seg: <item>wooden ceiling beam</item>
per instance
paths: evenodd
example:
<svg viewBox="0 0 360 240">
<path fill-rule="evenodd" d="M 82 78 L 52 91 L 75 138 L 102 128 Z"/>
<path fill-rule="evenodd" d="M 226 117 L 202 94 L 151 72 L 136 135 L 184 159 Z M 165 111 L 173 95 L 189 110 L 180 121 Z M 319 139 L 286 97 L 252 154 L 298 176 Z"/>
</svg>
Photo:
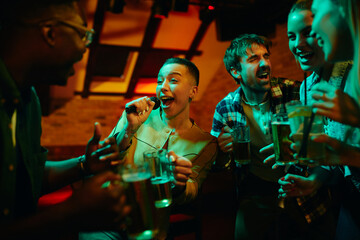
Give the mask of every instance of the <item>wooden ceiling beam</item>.
<svg viewBox="0 0 360 240">
<path fill-rule="evenodd" d="M 133 72 L 133 76 L 129 84 L 127 91 L 125 95 L 125 98 L 132 98 L 134 95 L 135 88 L 141 75 L 141 69 L 145 59 L 144 54 L 145 54 L 144 50 L 150 50 L 154 42 L 159 29 L 160 24 L 162 19 L 160 18 L 156 18 L 151 15 L 148 22 L 140 49 L 139 55 Z"/>
</svg>

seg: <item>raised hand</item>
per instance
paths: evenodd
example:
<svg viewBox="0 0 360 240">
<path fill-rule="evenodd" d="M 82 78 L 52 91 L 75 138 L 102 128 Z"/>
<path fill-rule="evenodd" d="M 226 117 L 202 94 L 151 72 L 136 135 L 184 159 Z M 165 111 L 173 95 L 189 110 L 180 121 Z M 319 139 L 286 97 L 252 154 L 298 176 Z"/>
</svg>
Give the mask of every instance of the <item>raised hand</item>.
<svg viewBox="0 0 360 240">
<path fill-rule="evenodd" d="M 101 135 L 102 135 L 100 123 L 95 122 L 94 131 L 93 137 L 89 141 L 87 145 L 85 157 L 86 157 L 84 164 L 85 170 L 89 173 L 97 173 L 106 170 L 110 169 L 114 166 L 118 164 L 119 158 L 119 153 L 118 146 L 116 143 L 115 138 L 107 138 L 103 141 L 100 142 Z"/>
<path fill-rule="evenodd" d="M 137 99 L 130 102 L 126 104 L 126 107 L 133 106 L 135 107 L 137 112 L 127 114 L 127 119 L 129 131 L 134 132 L 136 132 L 139 127 L 146 121 L 155 105 L 155 102 L 151 101 L 151 99 L 147 97 L 144 97 Z"/>
<path fill-rule="evenodd" d="M 260 149 L 259 152 L 264 154 L 268 155 L 268 157 L 264 159 L 263 163 L 266 164 L 275 163 L 274 145 L 274 144 L 275 143 L 272 143 Z M 273 168 L 277 168 L 275 167 L 273 166 Z"/>
<path fill-rule="evenodd" d="M 233 150 L 233 140 L 231 134 L 231 128 L 227 125 L 223 127 L 221 132 L 218 138 L 218 144 L 221 150 L 222 151 L 226 153 L 234 151 Z"/>
</svg>

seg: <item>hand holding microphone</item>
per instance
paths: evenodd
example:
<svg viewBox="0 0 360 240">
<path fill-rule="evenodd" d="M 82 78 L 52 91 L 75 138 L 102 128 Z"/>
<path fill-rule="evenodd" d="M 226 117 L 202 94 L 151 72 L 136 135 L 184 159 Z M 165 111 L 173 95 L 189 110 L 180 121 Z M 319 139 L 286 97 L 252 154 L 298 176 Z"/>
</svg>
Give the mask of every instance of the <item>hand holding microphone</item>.
<svg viewBox="0 0 360 240">
<path fill-rule="evenodd" d="M 134 103 L 134 105 L 128 105 L 132 103 L 134 102 L 130 102 L 130 103 L 129 102 L 125 108 L 125 110 L 127 114 L 132 113 L 138 112 L 139 115 L 141 112 L 142 111 L 137 111 L 137 107 Z M 153 110 L 157 109 L 160 105 L 160 100 L 156 97 L 150 97 L 150 100 L 154 102 L 155 104 L 153 108 Z"/>
<path fill-rule="evenodd" d="M 126 104 L 125 109 L 126 115 L 127 113 L 128 129 L 132 132 L 136 132 L 139 127 L 145 122 L 153 109 L 157 109 L 160 105 L 160 101 L 158 98 L 154 97 L 149 98 L 147 97 L 143 97 L 138 99 L 137 99 Z"/>
</svg>

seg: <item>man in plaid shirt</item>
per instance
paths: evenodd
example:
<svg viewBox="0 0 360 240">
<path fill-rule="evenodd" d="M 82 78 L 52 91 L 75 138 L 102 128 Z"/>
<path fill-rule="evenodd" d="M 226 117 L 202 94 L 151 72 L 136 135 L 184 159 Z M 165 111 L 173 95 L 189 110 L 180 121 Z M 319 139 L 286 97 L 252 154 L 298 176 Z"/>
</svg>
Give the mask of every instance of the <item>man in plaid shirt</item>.
<svg viewBox="0 0 360 240">
<path fill-rule="evenodd" d="M 262 239 L 266 238 L 273 239 L 277 238 L 276 224 L 281 210 L 278 201 L 278 179 L 285 175 L 283 166 L 272 170 L 272 164 L 262 163 L 269 153 L 260 152 L 260 149 L 272 143 L 271 128 L 271 114 L 279 112 L 286 102 L 295 99 L 299 99 L 299 89 L 300 83 L 284 78 L 275 78 L 271 76 L 270 49 L 271 42 L 264 37 L 254 34 L 244 34 L 233 40 L 226 52 L 224 58 L 225 67 L 237 83 L 241 85 L 237 90 L 228 94 L 216 107 L 211 134 L 217 138 L 223 157 L 216 163 L 221 165 L 229 161 L 229 155 L 232 151 L 231 128 L 237 124 L 247 124 L 250 128 L 250 143 L 251 161 L 249 165 L 235 166 L 235 172 L 237 179 L 237 188 L 239 199 L 235 231 L 235 239 Z"/>
</svg>

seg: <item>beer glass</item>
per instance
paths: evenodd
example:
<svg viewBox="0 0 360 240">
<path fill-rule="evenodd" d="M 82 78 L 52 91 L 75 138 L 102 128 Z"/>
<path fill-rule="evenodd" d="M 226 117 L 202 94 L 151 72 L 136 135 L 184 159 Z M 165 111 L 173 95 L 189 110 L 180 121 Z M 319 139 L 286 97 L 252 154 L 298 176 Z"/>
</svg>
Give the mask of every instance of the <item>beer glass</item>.
<svg viewBox="0 0 360 240">
<path fill-rule="evenodd" d="M 250 155 L 250 132 L 249 127 L 243 124 L 234 125 L 231 131 L 231 135 L 233 139 L 233 157 L 235 162 L 239 164 L 249 164 L 251 160 Z"/>
<path fill-rule="evenodd" d="M 294 159 L 291 153 L 290 146 L 291 142 L 289 138 L 290 132 L 290 124 L 288 118 L 287 113 L 278 113 L 272 115 L 271 123 L 272 129 L 272 134 L 274 146 L 275 158 L 275 162 L 280 165 L 293 164 L 297 163 L 297 160 Z"/>
<path fill-rule="evenodd" d="M 325 143 L 319 143 L 311 141 L 311 137 L 315 137 L 324 134 L 324 128 L 323 117 L 319 115 L 312 115 L 312 107 L 303 105 L 299 102 L 291 102 L 286 105 L 292 136 L 295 142 L 298 155 L 297 159 L 298 159 L 300 164 L 309 165 L 317 165 L 324 161 L 325 157 Z M 304 151 L 304 155 L 299 154 L 303 143 L 307 145 L 303 147 Z M 307 139 L 303 139 L 304 133 L 307 133 L 308 130 L 308 135 Z"/>
<path fill-rule="evenodd" d="M 156 208 L 164 208 L 170 206 L 172 202 L 171 186 L 171 182 L 173 177 L 172 169 L 172 165 L 169 158 L 166 149 L 160 149 L 158 150 L 150 150 L 143 153 L 144 158 L 144 162 L 148 163 L 150 167 L 151 175 L 151 183 L 153 187 L 154 191 L 155 203 Z"/>
<path fill-rule="evenodd" d="M 158 231 L 156 226 L 155 211 L 155 207 L 152 189 L 151 182 L 150 183 L 151 173 L 149 167 L 147 163 L 144 163 L 140 165 L 125 165 L 120 168 L 120 174 L 124 183 L 124 187 L 127 199 L 127 204 L 131 205 L 131 211 L 128 218 L 127 224 L 127 229 L 128 235 L 130 239 L 153 239 L 156 235 Z"/>
</svg>

